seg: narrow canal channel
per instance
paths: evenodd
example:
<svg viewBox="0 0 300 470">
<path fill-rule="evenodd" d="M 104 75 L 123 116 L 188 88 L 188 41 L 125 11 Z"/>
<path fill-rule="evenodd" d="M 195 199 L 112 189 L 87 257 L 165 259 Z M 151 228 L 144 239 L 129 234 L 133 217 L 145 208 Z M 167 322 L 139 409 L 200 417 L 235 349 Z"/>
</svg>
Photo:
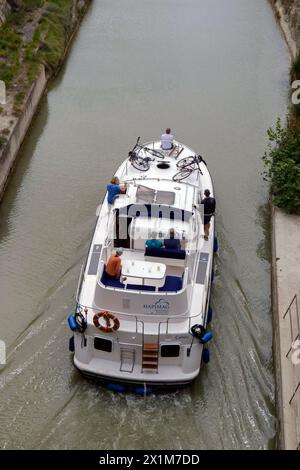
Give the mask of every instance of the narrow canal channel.
<svg viewBox="0 0 300 470">
<path fill-rule="evenodd" d="M 263 0 L 113 0 L 95 0 L 75 40 L 66 65 L 43 102 L 22 151 L 22 155 L 0 208 L 0 252 L 1 338 L 8 346 L 8 364 L 0 374 L 0 448 L 190 449 L 273 448 L 275 433 L 274 385 L 270 296 L 269 228 L 267 222 L 267 188 L 260 175 L 262 168 L 261 158 L 266 145 L 266 129 L 286 111 L 288 75 L 288 53 L 268 2 Z M 211 361 L 192 386 L 172 394 L 153 395 L 146 399 L 131 394 L 117 395 L 83 379 L 73 367 L 68 348 L 67 314 L 73 308 L 80 267 L 85 259 L 94 225 L 96 208 L 104 195 L 106 183 L 140 134 L 145 141 L 159 137 L 165 126 L 171 126 L 176 138 L 196 149 L 207 160 L 214 182 L 218 205 L 217 226 L 220 247 L 212 299 L 214 340 L 211 346 Z"/>
</svg>

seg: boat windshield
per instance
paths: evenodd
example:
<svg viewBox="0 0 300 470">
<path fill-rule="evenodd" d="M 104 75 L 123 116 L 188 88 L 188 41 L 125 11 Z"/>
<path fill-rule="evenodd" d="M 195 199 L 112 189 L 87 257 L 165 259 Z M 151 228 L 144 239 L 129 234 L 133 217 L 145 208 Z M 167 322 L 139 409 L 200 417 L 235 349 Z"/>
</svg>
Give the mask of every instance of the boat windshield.
<svg viewBox="0 0 300 470">
<path fill-rule="evenodd" d="M 175 193 L 171 191 L 167 191 L 157 190 L 141 185 L 139 185 L 137 189 L 136 196 L 136 201 L 139 202 L 144 202 L 149 203 L 160 204 L 173 205 L 175 201 Z"/>
</svg>

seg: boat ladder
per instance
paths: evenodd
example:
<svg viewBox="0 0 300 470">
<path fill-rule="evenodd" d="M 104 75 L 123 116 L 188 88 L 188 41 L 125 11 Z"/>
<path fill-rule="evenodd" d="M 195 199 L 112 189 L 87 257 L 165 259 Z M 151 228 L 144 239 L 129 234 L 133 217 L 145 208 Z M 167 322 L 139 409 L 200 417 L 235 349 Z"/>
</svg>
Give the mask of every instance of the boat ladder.
<svg viewBox="0 0 300 470">
<path fill-rule="evenodd" d="M 185 148 L 179 145 L 175 145 L 171 151 L 169 152 L 168 156 L 171 157 L 171 156 L 176 159 L 177 159 L 182 152 L 183 152 L 184 149 Z"/>
<path fill-rule="evenodd" d="M 135 361 L 135 351 L 134 349 L 126 348 L 121 348 L 120 351 L 121 360 L 120 363 L 120 371 L 123 372 L 127 372 L 132 373 L 134 369 Z"/>
</svg>

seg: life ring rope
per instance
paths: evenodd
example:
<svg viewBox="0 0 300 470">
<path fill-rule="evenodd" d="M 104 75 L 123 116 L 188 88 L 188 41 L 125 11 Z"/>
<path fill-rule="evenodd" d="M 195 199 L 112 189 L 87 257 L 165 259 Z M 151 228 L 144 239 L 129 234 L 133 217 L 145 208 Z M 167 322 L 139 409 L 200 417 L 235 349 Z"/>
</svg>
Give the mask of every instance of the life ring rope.
<svg viewBox="0 0 300 470">
<path fill-rule="evenodd" d="M 93 322 L 96 328 L 97 328 L 101 331 L 107 333 L 111 333 L 118 330 L 120 326 L 120 322 L 118 318 L 116 317 L 111 313 L 107 311 L 103 311 L 105 312 L 100 312 L 94 315 L 93 320 Z M 104 319 L 105 324 L 101 323 L 101 319 Z"/>
</svg>

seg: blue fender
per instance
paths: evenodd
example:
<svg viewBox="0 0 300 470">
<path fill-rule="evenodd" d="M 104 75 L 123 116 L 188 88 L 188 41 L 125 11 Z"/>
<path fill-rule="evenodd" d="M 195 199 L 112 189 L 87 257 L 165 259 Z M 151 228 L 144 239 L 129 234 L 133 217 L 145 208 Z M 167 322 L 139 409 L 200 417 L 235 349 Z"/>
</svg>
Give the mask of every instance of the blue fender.
<svg viewBox="0 0 300 470">
<path fill-rule="evenodd" d="M 213 315 L 213 310 L 211 306 L 209 306 L 207 318 L 207 323 L 210 323 L 212 321 Z"/>
<path fill-rule="evenodd" d="M 70 352 L 74 352 L 75 350 L 74 336 L 72 336 L 71 338 L 70 336 L 69 343 L 69 350 Z"/>
<path fill-rule="evenodd" d="M 72 313 L 71 313 L 68 318 L 68 323 L 71 330 L 72 331 L 76 331 L 78 329 L 78 325 L 76 321 L 75 315 Z"/>
<path fill-rule="evenodd" d="M 116 392 L 121 393 L 125 391 L 125 386 L 121 384 L 115 383 L 110 383 L 106 385 L 108 390 Z"/>
<path fill-rule="evenodd" d="M 208 348 L 204 348 L 202 354 L 202 360 L 205 364 L 209 363 L 210 359 L 210 352 Z"/>
<path fill-rule="evenodd" d="M 200 341 L 201 344 L 205 344 L 212 340 L 213 336 L 212 332 L 210 331 L 206 331 L 201 337 L 199 341 Z"/>
<path fill-rule="evenodd" d="M 136 388 L 135 389 L 135 393 L 139 395 L 143 395 L 142 396 L 146 394 L 147 395 L 148 395 L 152 394 L 153 390 L 152 387 L 146 387 L 146 389 L 143 387 L 138 387 Z"/>
</svg>

